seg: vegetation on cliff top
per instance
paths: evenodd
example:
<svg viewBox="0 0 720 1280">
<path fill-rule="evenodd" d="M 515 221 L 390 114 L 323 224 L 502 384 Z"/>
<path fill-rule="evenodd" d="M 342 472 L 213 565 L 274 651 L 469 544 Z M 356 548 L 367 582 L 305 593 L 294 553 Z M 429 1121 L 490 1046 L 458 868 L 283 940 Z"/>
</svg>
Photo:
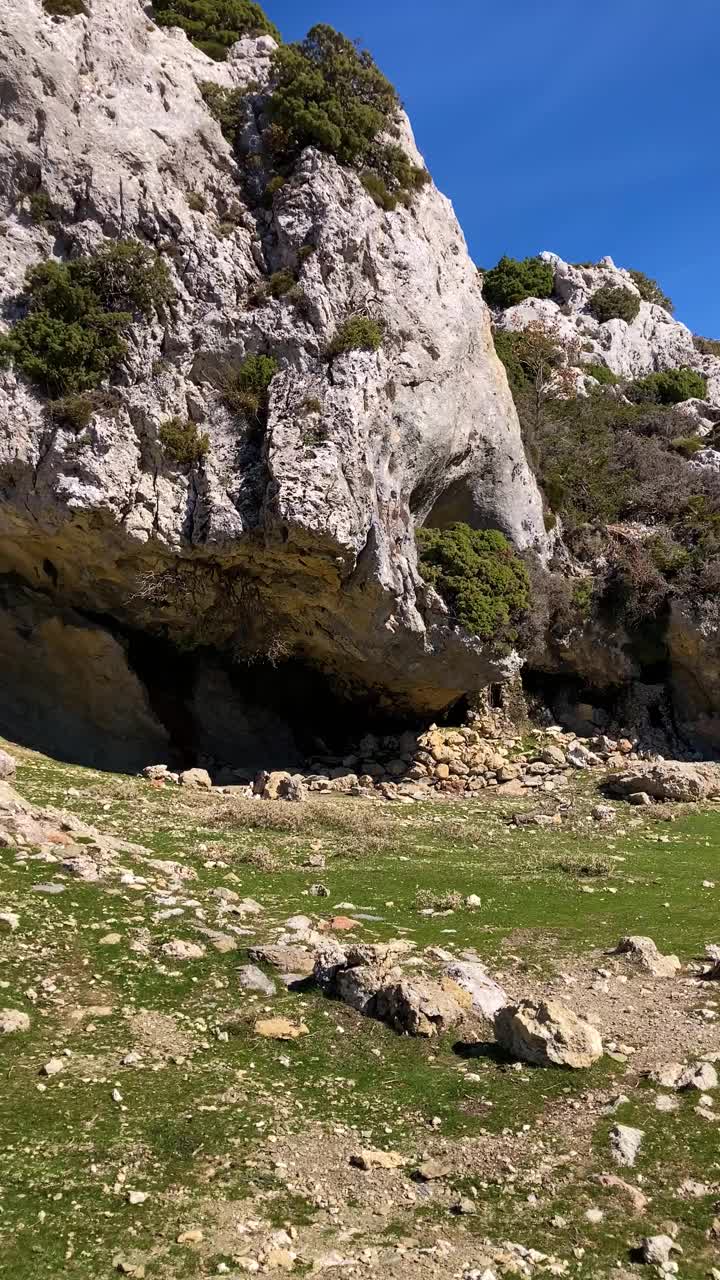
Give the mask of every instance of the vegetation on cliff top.
<svg viewBox="0 0 720 1280">
<path fill-rule="evenodd" d="M 483 276 L 483 296 L 490 306 L 504 308 L 515 306 L 529 297 L 546 298 L 552 295 L 554 284 L 554 270 L 551 264 L 538 257 L 530 257 L 523 260 L 518 260 L 503 256 L 494 268 L 485 272 Z"/>
<path fill-rule="evenodd" d="M 457 523 L 444 530 L 420 527 L 416 531 L 420 571 L 425 581 L 434 586 L 447 604 L 453 621 L 469 633 L 500 646 L 513 642 L 516 637 L 515 626 L 531 604 L 527 571 L 502 533 L 496 530 L 475 530 L 463 523 Z"/>
<path fill-rule="evenodd" d="M 639 291 L 642 300 L 661 307 L 672 314 L 675 306 L 669 296 L 665 294 L 658 282 L 641 271 L 636 269 L 630 269 L 629 274 Z"/>
<path fill-rule="evenodd" d="M 181 28 L 198 48 L 216 61 L 224 61 L 231 46 L 245 36 L 272 35 L 277 41 L 281 39 L 279 31 L 267 17 L 259 4 L 251 0 L 153 0 L 153 15 L 159 26 Z"/>
<path fill-rule="evenodd" d="M 375 64 L 371 54 L 326 24 L 314 25 L 303 41 L 279 48 L 273 57 L 273 83 L 269 111 L 274 123 L 269 141 L 281 170 L 294 165 L 304 148 L 312 146 L 331 154 L 342 164 L 361 171 L 366 187 L 377 203 L 390 208 L 428 180 L 426 170 L 414 165 L 404 150 L 391 140 L 379 141 L 380 135 L 397 135 L 400 104 L 396 90 Z"/>
</svg>

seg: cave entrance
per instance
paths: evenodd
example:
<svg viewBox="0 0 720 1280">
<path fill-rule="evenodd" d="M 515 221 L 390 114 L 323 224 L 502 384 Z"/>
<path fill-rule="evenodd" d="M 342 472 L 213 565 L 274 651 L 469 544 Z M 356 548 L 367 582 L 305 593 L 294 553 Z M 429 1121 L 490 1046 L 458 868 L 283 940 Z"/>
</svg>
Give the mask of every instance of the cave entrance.
<svg viewBox="0 0 720 1280">
<path fill-rule="evenodd" d="M 456 523 L 464 523 L 473 529 L 480 530 L 498 528 L 497 516 L 483 510 L 479 504 L 477 495 L 468 478 L 459 478 L 446 488 L 435 501 L 423 524 L 431 528 L 444 529 Z"/>
<path fill-rule="evenodd" d="M 139 633 L 130 633 L 127 638 L 127 653 L 128 663 L 144 686 L 150 707 L 157 719 L 167 731 L 174 757 L 169 763 L 181 769 L 191 767 L 196 759 L 197 726 L 189 704 L 188 694 L 192 687 L 194 679 L 193 661 L 191 656 L 180 652 L 164 640 Z"/>
</svg>

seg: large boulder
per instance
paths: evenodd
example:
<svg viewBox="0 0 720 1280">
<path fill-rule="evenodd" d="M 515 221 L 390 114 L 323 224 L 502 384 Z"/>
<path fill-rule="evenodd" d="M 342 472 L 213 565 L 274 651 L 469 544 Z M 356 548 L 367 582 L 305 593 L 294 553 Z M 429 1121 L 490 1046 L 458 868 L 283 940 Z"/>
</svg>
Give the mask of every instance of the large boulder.
<svg viewBox="0 0 720 1280">
<path fill-rule="evenodd" d="M 674 955 L 664 955 L 660 953 L 655 943 L 651 938 L 642 936 L 628 936 L 620 939 L 615 954 L 624 956 L 642 970 L 656 977 L 674 977 L 681 968 L 680 959 Z"/>
<path fill-rule="evenodd" d="M 557 1001 L 549 1000 L 536 1003 L 526 1000 L 514 1005 L 509 1005 L 499 1010 L 494 1019 L 495 1036 L 499 1045 L 512 1057 L 538 1066 L 558 1066 L 580 1069 L 591 1067 L 604 1054 L 600 1032 L 588 1021 Z"/>
<path fill-rule="evenodd" d="M 636 766 L 621 773 L 610 775 L 607 781 L 608 788 L 615 795 L 625 798 L 634 795 L 644 794 L 657 801 L 690 802 L 714 799 L 720 796 L 720 765 L 709 763 L 693 763 L 672 761 Z"/>
<path fill-rule="evenodd" d="M 514 664 L 453 629 L 439 597 L 426 589 L 418 573 L 414 531 L 417 522 L 499 527 L 521 548 L 546 544 L 541 498 L 528 464 L 504 371 L 495 355 L 489 319 L 473 264 L 451 206 L 431 183 L 391 214 L 377 207 L 354 171 L 309 148 L 269 207 L 249 194 L 247 157 L 262 151 L 263 99 L 274 43 L 270 37 L 243 39 L 220 64 L 196 49 L 179 30 L 162 30 L 150 20 L 143 0 L 93 0 L 91 15 L 53 22 L 37 0 L 18 0 L 1 20 L 5 118 L 0 145 L 0 304 L 13 308 L 28 267 L 47 257 L 96 250 L 107 238 L 133 237 L 160 250 L 173 278 L 173 305 L 133 330 L 113 403 L 102 405 L 85 433 L 49 424 L 44 402 L 15 370 L 0 373 L 0 570 L 37 586 L 59 611 L 67 606 L 145 634 L 164 635 L 184 652 L 193 645 L 247 657 L 294 655 L 360 695 L 370 690 L 399 707 L 428 711 L 447 706 L 462 693 L 505 678 Z M 222 395 L 228 370 L 261 351 L 278 359 L 263 432 L 248 431 Z M 197 467 L 179 467 L 166 456 L 159 438 L 160 425 L 173 415 L 199 423 L 210 438 L 209 453 Z M 237 156 L 204 102 L 201 85 L 247 91 L 251 103 Z M 380 349 L 327 357 L 328 344 L 346 320 L 360 311 L 382 316 L 386 337 Z M 302 307 L 280 297 L 252 307 L 252 294 L 280 269 L 300 276 Z M 32 223 L 26 192 L 39 179 L 53 215 L 47 226 Z M 404 117 L 398 139 L 414 163 L 422 163 Z M 144 747 L 144 760 L 159 756 L 158 742 Z"/>
</svg>

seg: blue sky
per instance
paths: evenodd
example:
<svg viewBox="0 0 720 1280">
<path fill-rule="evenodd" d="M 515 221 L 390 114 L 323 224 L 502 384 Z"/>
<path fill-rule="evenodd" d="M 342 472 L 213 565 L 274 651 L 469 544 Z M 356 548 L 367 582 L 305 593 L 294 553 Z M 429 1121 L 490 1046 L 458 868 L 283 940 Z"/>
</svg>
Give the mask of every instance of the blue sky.
<svg viewBox="0 0 720 1280">
<path fill-rule="evenodd" d="M 550 248 L 570 260 L 594 260 L 609 252 L 619 265 L 638 268 L 657 278 L 676 303 L 676 314 L 698 334 L 720 336 L 720 0 L 265 0 L 264 8 L 288 40 L 299 38 L 316 22 L 327 22 L 363 42 L 398 88 L 436 183 L 452 200 L 478 265 L 492 265 L 503 252 L 519 257 Z"/>
</svg>

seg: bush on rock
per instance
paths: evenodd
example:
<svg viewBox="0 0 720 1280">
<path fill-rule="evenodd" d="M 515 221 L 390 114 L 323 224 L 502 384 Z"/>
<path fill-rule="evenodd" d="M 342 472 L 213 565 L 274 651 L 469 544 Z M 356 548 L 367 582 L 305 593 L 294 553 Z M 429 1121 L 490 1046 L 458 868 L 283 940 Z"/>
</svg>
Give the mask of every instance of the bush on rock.
<svg viewBox="0 0 720 1280">
<path fill-rule="evenodd" d="M 122 335 L 137 314 L 149 318 L 153 308 L 169 299 L 171 288 L 167 269 L 154 252 L 134 241 L 120 241 L 107 246 L 95 254 L 64 262 L 48 260 L 29 269 L 26 276 L 26 314 L 14 324 L 9 334 L 0 339 L 0 362 L 12 361 L 46 394 L 57 397 L 98 387 L 124 356 L 127 347 Z"/>
<path fill-rule="evenodd" d="M 216 61 L 224 60 L 230 47 L 244 36 L 271 35 L 279 41 L 280 33 L 267 17 L 260 6 L 252 0 L 153 0 L 153 16 L 160 27 L 180 27 L 196 46 Z"/>
<path fill-rule="evenodd" d="M 483 296 L 490 306 L 504 308 L 515 306 L 529 297 L 546 298 L 551 296 L 554 288 L 554 270 L 551 264 L 538 257 L 530 257 L 523 260 L 518 260 L 503 256 L 494 268 L 484 273 L 483 282 Z"/>
<path fill-rule="evenodd" d="M 502 533 L 495 530 L 474 530 L 464 523 L 457 523 L 444 530 L 428 528 L 417 528 L 416 536 L 419 553 L 419 569 L 425 580 L 436 588 L 447 604 L 453 618 L 464 630 L 485 640 L 495 640 L 501 643 L 511 643 L 515 637 L 513 625 L 528 608 L 530 602 L 529 581 L 527 571 Z"/>
<path fill-rule="evenodd" d="M 637 403 L 656 403 L 666 405 L 677 404 L 693 398 L 704 399 L 707 393 L 707 380 L 701 373 L 686 367 L 651 374 L 630 384 L 626 392 L 628 398 Z"/>
<path fill-rule="evenodd" d="M 630 324 L 636 319 L 640 309 L 640 298 L 630 290 L 622 287 L 603 286 L 592 295 L 588 305 L 589 310 L 596 320 L 602 323 L 615 319 L 621 319 Z"/>
<path fill-rule="evenodd" d="M 207 455 L 209 448 L 209 438 L 207 433 L 199 433 L 197 426 L 194 422 L 176 417 L 172 417 L 161 424 L 158 436 L 167 457 L 178 464 L 191 466 L 200 461 Z"/>
<path fill-rule="evenodd" d="M 267 413 L 270 384 L 278 368 L 278 361 L 272 356 L 252 354 L 247 356 L 237 368 L 229 372 L 226 378 L 224 388 L 224 397 L 229 407 L 239 413 L 256 421 L 262 421 Z"/>
<path fill-rule="evenodd" d="M 370 317 L 362 315 L 355 315 L 350 317 L 340 326 L 330 343 L 328 349 L 328 356 L 333 357 L 354 350 L 377 351 L 382 343 L 384 335 L 384 328 L 381 322 Z"/>
</svg>

